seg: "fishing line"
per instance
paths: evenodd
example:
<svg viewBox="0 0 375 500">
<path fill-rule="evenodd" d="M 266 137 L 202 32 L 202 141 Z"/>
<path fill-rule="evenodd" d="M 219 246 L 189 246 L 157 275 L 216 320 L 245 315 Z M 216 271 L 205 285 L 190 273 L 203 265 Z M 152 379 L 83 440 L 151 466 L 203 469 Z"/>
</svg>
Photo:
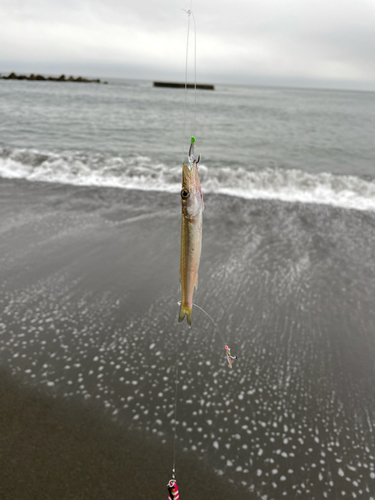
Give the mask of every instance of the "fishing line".
<svg viewBox="0 0 375 500">
<path fill-rule="evenodd" d="M 197 93 L 196 90 L 197 86 L 196 79 L 196 26 L 195 19 L 193 11 L 191 11 L 192 17 L 193 17 L 194 27 L 194 112 L 193 133 L 194 137 L 196 134 L 196 97 Z"/>
<path fill-rule="evenodd" d="M 218 326 L 210 315 L 202 308 L 196 304 L 194 303 L 191 304 L 201 310 L 204 314 L 206 314 L 212 322 L 216 328 L 220 335 L 225 345 L 227 345 L 227 344 L 223 335 Z"/>
<path fill-rule="evenodd" d="M 201 307 L 194 303 L 191 304 L 195 307 L 196 307 L 202 311 L 212 322 L 219 333 L 225 345 L 227 345 L 227 342 L 226 342 L 224 337 L 218 326 L 210 315 Z M 176 303 L 181 306 L 181 301 L 180 301 Z"/>
<path fill-rule="evenodd" d="M 189 42 L 190 20 L 190 16 L 191 10 L 188 11 L 185 11 L 188 15 L 187 39 L 186 46 L 185 68 L 185 84 L 184 97 L 185 101 L 184 106 L 184 112 L 183 133 L 182 144 L 183 146 L 183 161 L 184 159 L 184 144 L 185 136 L 186 124 L 187 102 L 187 80 L 188 58 L 188 48 Z"/>
<path fill-rule="evenodd" d="M 176 359 L 175 366 L 175 386 L 174 407 L 175 405 L 174 412 L 174 430 L 173 453 L 173 460 L 172 475 L 172 479 L 176 479 L 176 454 L 175 447 L 176 449 L 177 431 L 177 401 L 178 379 L 178 368 L 179 358 L 178 341 L 178 337 L 177 335 L 176 350 L 175 355 Z"/>
<path fill-rule="evenodd" d="M 183 162 L 185 158 L 185 139 L 186 125 L 187 103 L 187 89 L 188 59 L 189 40 L 190 30 L 190 16 L 194 17 L 193 18 L 194 28 L 194 111 L 193 134 L 190 135 L 195 136 L 196 122 L 196 65 L 196 24 L 194 14 L 192 10 L 192 0 L 191 1 L 189 10 L 181 9 L 188 14 L 188 19 L 187 34 L 186 49 L 185 74 L 184 109 L 183 134 L 182 142 L 183 146 L 182 151 Z"/>
</svg>

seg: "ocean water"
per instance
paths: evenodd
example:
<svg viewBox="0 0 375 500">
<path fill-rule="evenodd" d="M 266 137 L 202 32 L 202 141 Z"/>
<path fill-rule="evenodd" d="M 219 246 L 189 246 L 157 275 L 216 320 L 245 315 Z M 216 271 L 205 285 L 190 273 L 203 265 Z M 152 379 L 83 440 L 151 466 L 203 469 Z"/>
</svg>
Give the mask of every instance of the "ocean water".
<svg viewBox="0 0 375 500">
<path fill-rule="evenodd" d="M 191 135 L 195 135 L 202 160 L 201 176 L 204 191 L 222 193 L 249 198 L 321 203 L 367 210 L 374 208 L 375 144 L 372 136 L 375 125 L 375 93 L 359 92 L 246 87 L 242 86 L 217 86 L 216 91 L 190 91 L 185 95 L 184 90 L 153 88 L 151 82 L 111 80 L 109 85 L 78 85 L 66 83 L 62 86 L 55 82 L 0 81 L 0 176 L 86 185 L 122 187 L 178 192 L 180 182 L 180 164 L 185 160 Z"/>
<path fill-rule="evenodd" d="M 118 423 L 155 438 L 172 451 L 176 352 L 179 362 L 177 429 L 177 453 L 186 453 L 210 465 L 217 477 L 241 488 L 239 498 L 268 500 L 301 499 L 375 498 L 375 363 L 375 186 L 374 93 L 218 86 L 214 92 L 204 92 L 188 93 L 184 133 L 184 91 L 153 88 L 150 82 L 111 81 L 108 86 L 28 82 L 0 82 L 0 176 L 1 309 L 0 314 L 1 364 L 25 383 L 44 388 L 51 396 L 93 402 Z M 195 308 L 192 328 L 177 324 L 181 163 L 194 133 L 202 160 L 201 174 L 205 200 L 202 259 L 195 301 L 214 318 L 238 360 L 228 369 L 221 338 L 207 317 Z M 178 479 L 185 477 L 177 462 Z"/>
</svg>

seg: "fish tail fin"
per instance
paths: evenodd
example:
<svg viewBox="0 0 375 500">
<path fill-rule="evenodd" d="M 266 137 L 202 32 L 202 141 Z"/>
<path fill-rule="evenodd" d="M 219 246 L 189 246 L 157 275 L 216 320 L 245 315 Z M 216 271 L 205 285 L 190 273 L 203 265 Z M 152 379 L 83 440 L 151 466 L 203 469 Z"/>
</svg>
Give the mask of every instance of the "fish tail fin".
<svg viewBox="0 0 375 500">
<path fill-rule="evenodd" d="M 187 322 L 190 327 L 191 325 L 192 311 L 192 307 L 189 307 L 191 308 L 184 306 L 181 302 L 180 306 L 179 317 L 178 322 L 179 320 L 179 324 L 185 317 L 186 316 L 187 318 Z"/>
</svg>

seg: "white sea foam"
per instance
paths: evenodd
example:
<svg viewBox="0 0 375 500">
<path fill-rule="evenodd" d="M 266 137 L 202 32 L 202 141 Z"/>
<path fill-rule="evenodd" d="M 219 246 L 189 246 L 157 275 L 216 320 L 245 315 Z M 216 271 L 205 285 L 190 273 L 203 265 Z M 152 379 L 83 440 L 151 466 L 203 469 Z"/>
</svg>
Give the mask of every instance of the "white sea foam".
<svg viewBox="0 0 375 500">
<path fill-rule="evenodd" d="M 98 186 L 174 192 L 179 192 L 181 185 L 181 165 L 171 166 L 153 162 L 150 158 L 141 156 L 127 158 L 113 157 L 95 153 L 72 152 L 56 153 L 41 151 L 34 149 L 20 149 L 0 148 L 0 177 L 25 179 L 31 181 L 53 182 L 85 186 Z M 203 165 L 200 169 L 203 192 L 218 193 L 249 199 L 272 199 L 290 202 L 315 203 L 360 210 L 375 210 L 375 182 L 352 176 L 340 176 L 329 173 L 313 174 L 294 169 L 268 169 L 260 171 L 247 171 L 242 168 L 209 168 Z"/>
</svg>

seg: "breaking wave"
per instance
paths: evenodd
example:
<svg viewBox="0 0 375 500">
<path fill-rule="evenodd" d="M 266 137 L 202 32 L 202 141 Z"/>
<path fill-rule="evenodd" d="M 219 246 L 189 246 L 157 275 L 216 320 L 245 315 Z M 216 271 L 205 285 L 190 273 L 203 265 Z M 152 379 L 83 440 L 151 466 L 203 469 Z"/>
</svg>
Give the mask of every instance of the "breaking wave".
<svg viewBox="0 0 375 500">
<path fill-rule="evenodd" d="M 0 147 L 0 178 L 20 178 L 32 181 L 54 182 L 85 186 L 97 186 L 178 192 L 181 187 L 181 165 L 171 166 L 155 162 L 151 159 L 143 156 L 124 158 L 95 153 L 73 152 L 54 153 L 32 149 L 16 149 Z M 375 182 L 354 176 L 340 176 L 327 173 L 313 174 L 294 169 L 268 169 L 260 171 L 247 171 L 242 168 L 228 168 L 208 167 L 201 165 L 200 170 L 203 192 L 220 193 L 250 199 L 275 199 L 290 202 L 317 203 L 361 210 L 375 210 Z"/>
</svg>

